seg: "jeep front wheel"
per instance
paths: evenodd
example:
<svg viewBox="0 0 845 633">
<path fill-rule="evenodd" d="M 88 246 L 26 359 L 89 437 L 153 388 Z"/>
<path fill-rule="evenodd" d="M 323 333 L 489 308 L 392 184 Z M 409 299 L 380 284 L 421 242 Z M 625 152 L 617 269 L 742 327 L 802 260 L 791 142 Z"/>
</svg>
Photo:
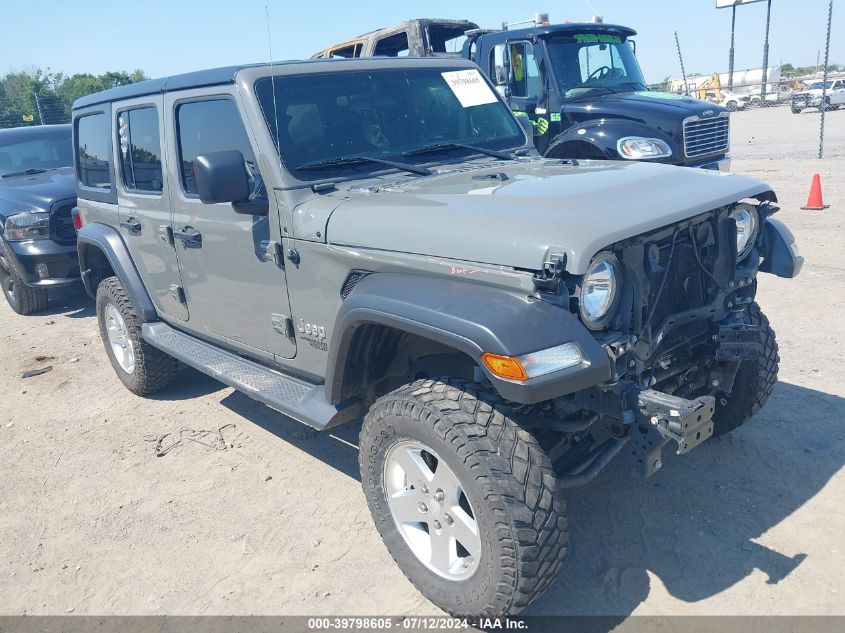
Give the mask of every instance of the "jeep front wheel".
<svg viewBox="0 0 845 633">
<path fill-rule="evenodd" d="M 549 459 L 534 437 L 508 418 L 508 410 L 498 396 L 473 383 L 449 379 L 417 381 L 393 391 L 377 401 L 366 416 L 360 435 L 360 464 L 363 488 L 373 518 L 388 550 L 405 575 L 432 602 L 450 614 L 465 616 L 514 614 L 520 611 L 548 588 L 561 568 L 567 537 L 565 502 L 556 491 L 555 475 Z"/>
<path fill-rule="evenodd" d="M 754 360 L 745 361 L 741 363 L 734 380 L 733 389 L 730 394 L 716 393 L 716 408 L 714 416 L 714 436 L 724 435 L 738 428 L 759 411 L 769 398 L 777 381 L 779 362 L 778 348 L 774 332 L 767 318 L 757 303 L 751 303 L 746 310 L 746 323 L 760 327 L 760 351 Z"/>
<path fill-rule="evenodd" d="M 168 386 L 175 380 L 178 370 L 178 361 L 145 342 L 141 337 L 142 319 L 138 316 L 121 283 L 117 277 L 111 277 L 102 281 L 97 290 L 96 305 L 100 333 L 109 359 L 118 377 L 129 390 L 138 395 L 150 395 Z"/>
</svg>

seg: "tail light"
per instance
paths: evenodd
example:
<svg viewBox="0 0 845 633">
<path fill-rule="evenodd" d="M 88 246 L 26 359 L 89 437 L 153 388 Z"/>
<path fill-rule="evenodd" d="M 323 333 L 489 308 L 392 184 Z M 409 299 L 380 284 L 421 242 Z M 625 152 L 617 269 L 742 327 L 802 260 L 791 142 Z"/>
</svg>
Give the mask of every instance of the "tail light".
<svg viewBox="0 0 845 633">
<path fill-rule="evenodd" d="M 77 232 L 78 233 L 84 225 L 84 221 L 79 208 L 74 206 L 71 211 L 74 226 Z"/>
</svg>

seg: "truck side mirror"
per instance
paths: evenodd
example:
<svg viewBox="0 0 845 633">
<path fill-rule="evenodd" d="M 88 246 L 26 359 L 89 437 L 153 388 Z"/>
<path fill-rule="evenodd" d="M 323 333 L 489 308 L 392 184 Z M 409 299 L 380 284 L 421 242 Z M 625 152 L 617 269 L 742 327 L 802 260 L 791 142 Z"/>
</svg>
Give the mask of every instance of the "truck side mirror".
<svg viewBox="0 0 845 633">
<path fill-rule="evenodd" d="M 250 187 L 245 160 L 241 152 L 237 150 L 228 150 L 200 155 L 194 160 L 194 169 L 198 194 L 202 202 L 206 204 L 239 202 L 248 199 L 250 194 Z"/>
</svg>

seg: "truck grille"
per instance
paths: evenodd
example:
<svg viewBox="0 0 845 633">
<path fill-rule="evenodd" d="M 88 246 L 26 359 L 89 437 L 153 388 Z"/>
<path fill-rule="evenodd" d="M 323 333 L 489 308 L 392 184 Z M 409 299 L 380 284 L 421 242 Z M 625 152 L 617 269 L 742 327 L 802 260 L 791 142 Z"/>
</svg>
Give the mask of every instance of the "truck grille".
<svg viewBox="0 0 845 633">
<path fill-rule="evenodd" d="M 720 116 L 703 119 L 694 117 L 684 120 L 684 154 L 689 158 L 727 152 L 729 145 L 729 118 L 726 113 Z"/>
<path fill-rule="evenodd" d="M 74 202 L 59 204 L 53 208 L 50 213 L 50 238 L 59 243 L 66 244 L 72 244 L 76 242 L 77 236 L 71 212 Z"/>
</svg>

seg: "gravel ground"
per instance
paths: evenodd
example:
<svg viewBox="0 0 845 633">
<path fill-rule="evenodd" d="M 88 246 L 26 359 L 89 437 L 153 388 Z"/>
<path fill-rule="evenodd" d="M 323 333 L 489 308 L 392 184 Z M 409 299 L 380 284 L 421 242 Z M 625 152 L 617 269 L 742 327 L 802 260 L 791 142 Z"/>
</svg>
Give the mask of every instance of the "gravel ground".
<svg viewBox="0 0 845 633">
<path fill-rule="evenodd" d="M 74 291 L 56 294 L 47 313 L 21 318 L 0 303 L 0 395 L 0 443 L 4 448 L 0 466 L 0 614 L 435 614 L 438 610 L 419 595 L 392 562 L 372 525 L 358 482 L 355 423 L 326 436 L 317 434 L 192 371 L 186 371 L 177 386 L 155 399 L 143 400 L 127 392 L 113 374 L 101 345 L 91 303 Z M 838 344 L 845 339 L 845 245 L 842 215 L 845 204 L 845 111 L 828 113 L 828 160 L 816 161 L 819 114 L 792 115 L 787 107 L 736 113 L 733 124 L 734 170 L 770 181 L 781 196 L 782 217 L 794 231 L 807 261 L 801 278 L 792 281 L 761 276 L 759 300 L 777 330 L 781 348 L 781 381 L 768 405 L 747 425 L 727 438 L 709 441 L 686 457 L 669 457 L 659 475 L 644 481 L 632 457 L 621 457 L 592 484 L 569 494 L 572 550 L 560 579 L 529 611 L 535 614 L 845 614 L 845 470 L 845 390 Z M 183 428 L 221 430 L 227 451 L 187 442 L 157 459 L 153 440 L 166 433 L 165 445 Z M 821 172 L 829 210 L 801 212 L 813 172 Z M 23 371 L 52 365 L 50 373 L 22 380 Z"/>
</svg>

